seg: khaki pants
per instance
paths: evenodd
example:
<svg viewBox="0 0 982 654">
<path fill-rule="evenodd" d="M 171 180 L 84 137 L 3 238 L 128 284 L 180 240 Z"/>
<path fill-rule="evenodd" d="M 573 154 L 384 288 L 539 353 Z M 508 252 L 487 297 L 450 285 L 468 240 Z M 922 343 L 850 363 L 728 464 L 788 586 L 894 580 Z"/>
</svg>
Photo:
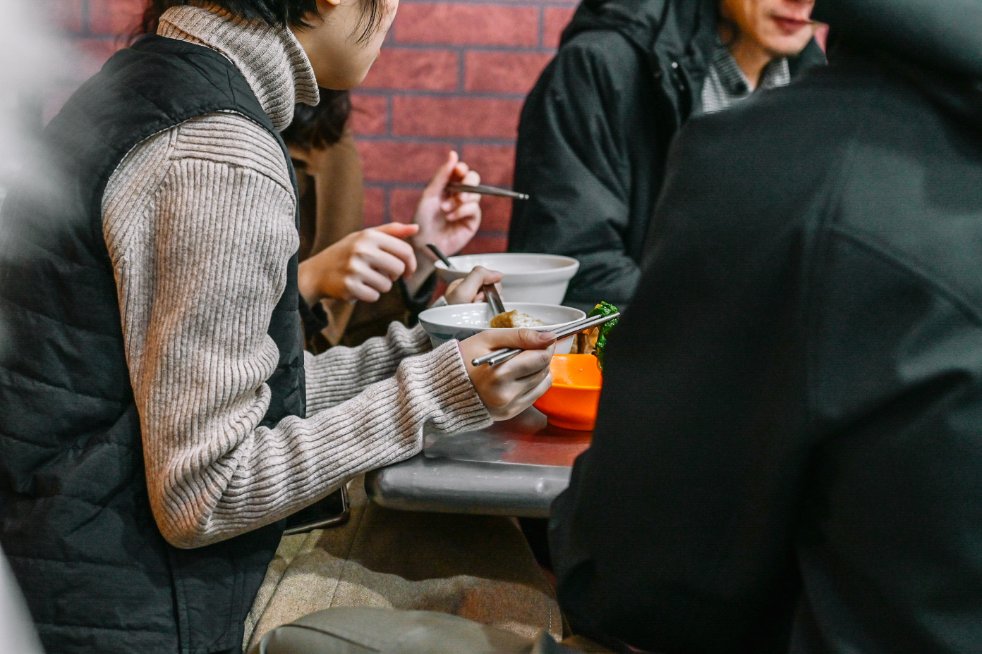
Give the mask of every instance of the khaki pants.
<svg viewBox="0 0 982 654">
<path fill-rule="evenodd" d="M 284 537 L 270 566 L 245 625 L 246 649 L 257 643 L 267 631 L 319 610 L 337 607 L 373 607 L 433 611 L 459 616 L 530 638 L 542 631 L 562 639 L 562 621 L 552 588 L 535 561 L 514 519 L 500 517 L 390 511 L 366 500 L 362 478 L 350 482 L 351 519 L 342 526 Z"/>
</svg>

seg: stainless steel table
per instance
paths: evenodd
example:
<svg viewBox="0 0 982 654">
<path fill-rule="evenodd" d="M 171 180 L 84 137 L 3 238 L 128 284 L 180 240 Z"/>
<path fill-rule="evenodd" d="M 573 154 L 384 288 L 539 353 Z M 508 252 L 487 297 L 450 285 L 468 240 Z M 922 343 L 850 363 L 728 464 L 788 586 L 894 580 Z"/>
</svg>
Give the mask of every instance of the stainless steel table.
<svg viewBox="0 0 982 654">
<path fill-rule="evenodd" d="M 367 494 L 377 503 L 388 508 L 407 510 L 528 517 L 548 517 L 551 501 L 568 485 L 572 463 L 576 457 L 589 446 L 591 432 L 565 430 L 547 424 L 545 416 L 532 407 L 516 417 L 477 431 L 448 435 L 425 433 L 423 453 L 409 460 L 371 472 L 366 477 Z"/>
</svg>

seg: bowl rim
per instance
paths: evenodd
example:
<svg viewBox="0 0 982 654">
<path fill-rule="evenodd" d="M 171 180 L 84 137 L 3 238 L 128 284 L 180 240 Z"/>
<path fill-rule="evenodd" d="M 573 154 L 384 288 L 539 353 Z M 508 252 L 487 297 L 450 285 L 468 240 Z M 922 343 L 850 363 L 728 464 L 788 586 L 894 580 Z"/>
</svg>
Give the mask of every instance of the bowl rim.
<svg viewBox="0 0 982 654">
<path fill-rule="evenodd" d="M 554 274 L 564 274 L 572 270 L 574 275 L 580 264 L 579 260 L 568 256 L 549 253 L 502 252 L 484 253 L 460 254 L 448 257 L 453 264 L 458 259 L 473 257 L 487 257 L 492 260 L 510 257 L 531 257 L 537 260 L 551 260 L 560 262 L 564 265 L 539 270 L 522 272 L 509 272 L 503 273 L 508 279 L 515 280 L 537 275 Z M 434 262 L 435 267 L 439 272 L 464 276 L 471 270 L 451 270 L 440 260 Z M 486 265 L 490 268 L 494 269 L 494 265 Z"/>
<path fill-rule="evenodd" d="M 602 390 L 602 385 L 576 385 L 553 382 L 550 388 L 554 388 L 571 390 L 592 391 L 598 391 Z"/>
<path fill-rule="evenodd" d="M 602 390 L 602 383 L 595 385 L 573 384 L 569 384 L 553 381 L 551 387 L 563 389 L 568 389 L 590 391 L 598 391 Z M 561 357 L 564 359 L 568 359 L 572 356 L 595 356 L 591 354 L 577 353 L 565 353 L 561 354 L 554 354 L 552 358 Z"/>
<path fill-rule="evenodd" d="M 533 328 L 537 329 L 541 329 L 545 327 L 557 326 L 561 326 L 582 318 L 586 315 L 584 311 L 575 307 L 570 307 L 565 305 L 559 304 L 535 302 L 510 302 L 506 300 L 504 303 L 507 310 L 516 309 L 522 310 L 526 307 L 547 307 L 551 309 L 558 307 L 581 313 L 583 316 L 572 318 L 566 321 L 544 325 L 538 325 Z M 429 307 L 417 315 L 417 318 L 421 323 L 424 319 L 424 315 L 435 310 L 445 310 L 454 309 L 459 310 L 465 307 L 488 307 L 487 303 L 483 302 L 474 302 L 476 303 L 446 304 L 435 307 Z M 455 325 L 444 323 L 437 323 L 427 316 L 427 322 L 435 325 L 453 327 L 471 327 L 466 325 Z M 490 327 L 482 327 L 483 330 Z"/>
</svg>

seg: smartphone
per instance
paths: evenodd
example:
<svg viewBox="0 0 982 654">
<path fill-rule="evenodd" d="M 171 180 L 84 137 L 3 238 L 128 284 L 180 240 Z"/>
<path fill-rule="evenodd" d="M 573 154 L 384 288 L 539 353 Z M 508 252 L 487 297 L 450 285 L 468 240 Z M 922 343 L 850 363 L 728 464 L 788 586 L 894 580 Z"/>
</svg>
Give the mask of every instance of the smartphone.
<svg viewBox="0 0 982 654">
<path fill-rule="evenodd" d="M 288 535 L 306 532 L 315 529 L 319 529 L 344 524 L 350 516 L 350 508 L 346 489 L 343 485 L 339 490 L 329 495 L 323 499 L 293 514 L 287 518 L 287 525 L 284 534 Z"/>
</svg>

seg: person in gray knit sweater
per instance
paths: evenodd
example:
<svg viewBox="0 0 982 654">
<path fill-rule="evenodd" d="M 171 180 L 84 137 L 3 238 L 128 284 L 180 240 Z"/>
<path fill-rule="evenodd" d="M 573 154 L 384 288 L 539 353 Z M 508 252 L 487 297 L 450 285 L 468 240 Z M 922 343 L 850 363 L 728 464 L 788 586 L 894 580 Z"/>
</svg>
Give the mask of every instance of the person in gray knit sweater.
<svg viewBox="0 0 982 654">
<path fill-rule="evenodd" d="M 276 392 L 270 381 L 281 362 L 282 343 L 267 333 L 280 301 L 290 292 L 289 264 L 297 251 L 296 198 L 289 163 L 274 133 L 236 111 L 204 112 L 139 141 L 113 170 L 101 198 L 101 238 L 113 273 L 126 370 L 139 423 L 132 429 L 157 534 L 136 534 L 151 544 L 162 536 L 169 548 L 191 550 L 238 538 L 268 526 L 338 490 L 355 476 L 421 452 L 423 427 L 454 433 L 517 415 L 550 386 L 551 338 L 532 330 L 494 331 L 432 349 L 422 329 L 393 324 L 385 335 L 356 348 L 333 348 L 320 356 L 304 354 L 305 411 L 267 421 Z M 224 0 L 214 2 L 174 2 L 161 16 L 156 36 L 205 48 L 222 55 L 243 77 L 275 131 L 287 127 L 296 103 L 317 104 L 318 85 L 337 90 L 357 86 L 371 67 L 395 14 L 397 0 Z M 128 611 L 126 598 L 93 588 L 89 628 L 49 605 L 54 599 L 29 578 L 37 515 L 28 492 L 0 497 L 4 547 L 13 546 L 11 558 L 47 647 L 70 652 L 72 642 L 98 642 L 100 651 L 115 651 L 93 616 L 105 606 L 108 621 Z M 6 489 L 35 474 L 15 423 L 0 437 Z M 419 270 L 411 252 L 388 252 L 381 247 L 361 270 L 369 285 Z M 59 546 L 53 555 L 34 549 L 34 561 L 61 559 L 64 563 L 46 579 L 70 578 L 73 552 L 96 542 Z M 478 271 L 457 287 L 449 301 L 471 301 L 497 273 Z M 504 346 L 528 350 L 500 367 L 471 366 L 470 360 Z M 323 281 L 315 268 L 301 269 L 298 289 L 309 304 L 320 300 Z M 241 647 L 242 630 L 229 636 L 215 636 L 203 626 L 200 633 L 223 646 L 205 650 L 184 643 L 179 651 L 224 651 Z M 185 586 L 175 585 L 180 638 L 197 637 L 181 620 L 206 615 L 181 606 Z M 84 350 L 70 356 L 71 372 L 95 378 L 102 363 L 86 361 Z M 160 622 L 148 620 L 145 640 L 130 645 L 160 652 Z M 0 391 L 0 412 L 12 416 L 17 395 Z M 48 418 L 57 423 L 58 405 L 48 405 L 32 429 L 41 429 Z M 33 301 L 8 284 L 10 306 Z M 83 435 L 63 436 L 66 452 L 77 452 Z M 104 467 L 94 477 L 112 486 L 116 472 Z M 86 538 L 74 525 L 51 538 Z M 110 582 L 99 574 L 74 583 L 74 587 Z M 16 525 L 6 519 L 30 514 L 35 522 Z M 9 352 L 8 371 L 20 366 L 17 352 Z M 466 166 L 447 171 L 458 178 L 467 177 Z M 99 442 L 86 434 L 85 454 Z M 112 553 L 112 539 L 105 538 L 97 545 Z M 140 631 L 131 621 L 125 629 L 132 635 Z M 111 574 L 122 577 L 131 573 L 119 567 Z M 68 468 L 59 473 L 66 479 L 74 473 Z"/>
<path fill-rule="evenodd" d="M 548 387 L 548 341 L 532 331 L 517 338 L 496 331 L 431 350 L 423 329 L 393 325 L 388 336 L 357 349 L 344 349 L 305 359 L 308 419 L 285 419 L 269 430 L 257 427 L 268 402 L 263 386 L 277 357 L 266 335 L 266 319 L 283 290 L 284 266 L 299 244 L 288 167 L 274 139 L 249 120 L 230 113 L 199 117 L 148 139 L 131 152 L 110 179 L 104 197 L 104 236 L 115 268 L 129 364 L 147 452 L 148 481 L 160 531 L 174 546 L 193 547 L 238 534 L 303 507 L 358 473 L 419 453 L 424 423 L 448 430 L 475 428 L 517 414 Z M 295 102 L 317 103 L 317 85 L 342 87 L 359 83 L 373 61 L 395 11 L 388 10 L 365 44 L 348 39 L 362 19 L 360 5 L 330 5 L 335 19 L 310 18 L 315 27 L 293 30 L 240 19 L 215 7 L 179 6 L 165 12 L 157 34 L 217 49 L 241 70 L 277 128 L 288 126 Z M 244 460 L 234 482 L 206 502 L 201 496 L 231 445 Z M 531 348 L 511 366 L 471 368 L 469 360 L 505 345 Z M 167 470 L 193 452 L 185 477 L 174 480 Z M 320 296 L 308 287 L 301 270 L 301 291 L 310 304 Z M 210 253 L 231 248 L 235 256 L 220 260 Z M 474 279 L 458 292 L 476 291 L 483 279 Z M 177 351 L 202 353 L 177 360 L 167 355 Z M 177 219 L 182 230 L 167 229 Z"/>
</svg>

